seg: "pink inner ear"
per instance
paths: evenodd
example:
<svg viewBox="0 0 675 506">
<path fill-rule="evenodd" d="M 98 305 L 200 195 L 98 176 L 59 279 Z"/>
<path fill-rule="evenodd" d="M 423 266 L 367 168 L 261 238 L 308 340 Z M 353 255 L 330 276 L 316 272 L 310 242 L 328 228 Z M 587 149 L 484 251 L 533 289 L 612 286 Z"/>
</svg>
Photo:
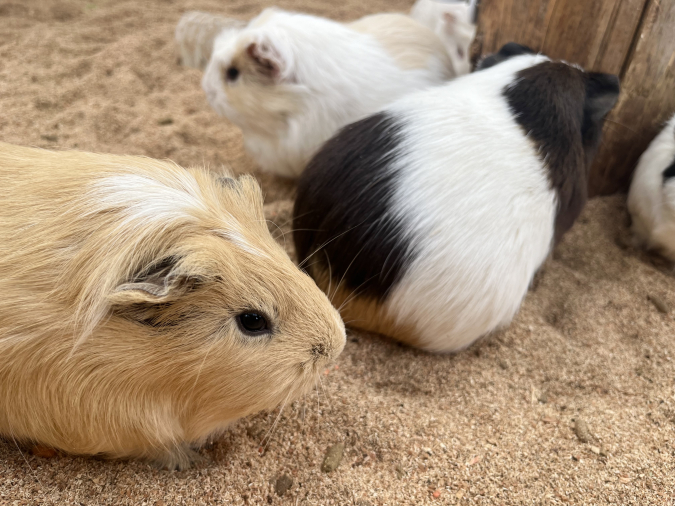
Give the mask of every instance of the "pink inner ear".
<svg viewBox="0 0 675 506">
<path fill-rule="evenodd" d="M 259 68 L 263 73 L 272 77 L 277 77 L 279 74 L 279 66 L 270 56 L 272 56 L 272 51 L 264 45 L 259 47 L 258 43 L 252 42 L 247 48 L 248 55 L 255 61 Z"/>
<path fill-rule="evenodd" d="M 444 18 L 447 24 L 455 24 L 457 21 L 455 14 L 449 12 L 445 12 L 444 14 Z"/>
</svg>

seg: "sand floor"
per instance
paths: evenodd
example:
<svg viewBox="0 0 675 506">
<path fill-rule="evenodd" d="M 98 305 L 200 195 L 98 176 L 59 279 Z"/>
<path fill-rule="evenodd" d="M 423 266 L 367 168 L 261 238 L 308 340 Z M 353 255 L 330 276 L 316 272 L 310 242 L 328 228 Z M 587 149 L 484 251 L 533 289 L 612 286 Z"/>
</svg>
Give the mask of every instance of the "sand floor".
<svg viewBox="0 0 675 506">
<path fill-rule="evenodd" d="M 60 455 L 44 458 L 11 441 L 0 442 L 0 505 L 33 504 L 292 504 L 386 505 L 451 504 L 673 504 L 675 500 L 675 326 L 672 313 L 659 312 L 657 305 L 675 308 L 675 276 L 663 261 L 630 248 L 624 196 L 592 200 L 583 215 L 552 256 L 511 327 L 454 356 L 432 356 L 374 336 L 352 333 L 336 366 L 324 372 L 322 389 L 284 409 L 239 421 L 224 436 L 202 451 L 206 463 L 185 472 L 156 471 L 143 462 L 112 462 Z M 255 170 L 243 151 L 240 132 L 209 109 L 200 87 L 200 72 L 178 66 L 172 30 L 184 10 L 200 9 L 248 19 L 269 4 L 239 0 L 57 1 L 0 0 L 0 140 L 27 145 L 168 157 L 182 164 L 229 165 L 236 173 Z M 381 10 L 408 10 L 411 1 L 284 1 L 277 5 L 346 20 Z M 293 183 L 259 174 L 266 196 L 281 224 L 293 194 Z M 326 474 L 320 468 L 328 446 L 344 442 L 344 458 L 337 469 Z M 290 488 L 280 497 L 276 481 L 284 475 L 293 480 Z M 574 429 L 585 422 L 588 432 Z M 278 424 L 262 442 L 277 417 Z"/>
</svg>

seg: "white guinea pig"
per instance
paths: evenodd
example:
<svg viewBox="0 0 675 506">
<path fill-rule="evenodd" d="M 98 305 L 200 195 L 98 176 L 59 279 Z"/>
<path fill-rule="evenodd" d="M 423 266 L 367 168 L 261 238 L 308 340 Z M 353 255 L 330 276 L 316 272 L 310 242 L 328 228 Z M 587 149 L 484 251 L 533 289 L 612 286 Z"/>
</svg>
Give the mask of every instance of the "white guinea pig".
<svg viewBox="0 0 675 506">
<path fill-rule="evenodd" d="M 174 164 L 141 157 L 103 155 L 78 152 L 52 152 L 0 143 L 0 184 L 3 189 L 0 226 L 0 436 L 35 442 L 76 454 L 147 458 L 163 468 L 186 468 L 197 455 L 189 446 L 197 444 L 238 418 L 289 401 L 314 386 L 318 372 L 341 352 L 345 341 L 344 326 L 336 310 L 308 276 L 299 270 L 269 234 L 263 214 L 261 193 L 253 177 L 217 178 L 201 168 L 186 170 Z"/>
<path fill-rule="evenodd" d="M 460 0 L 449 1 L 431 0 L 418 0 L 413 6 L 410 13 L 411 17 L 433 30 L 445 44 L 456 75 L 463 75 L 470 72 L 471 68 L 470 55 L 470 47 L 475 37 L 477 28 L 475 24 L 476 10 L 476 0 L 471 0 L 467 2 Z"/>
<path fill-rule="evenodd" d="M 455 76 L 452 63 L 441 40 L 428 28 L 402 14 L 383 14 L 368 16 L 347 25 L 318 17 L 270 8 L 265 10 L 239 33 L 226 32 L 216 39 L 211 59 L 204 74 L 202 84 L 209 102 L 217 113 L 227 118 L 242 129 L 247 150 L 262 169 L 288 177 L 298 176 L 317 149 L 341 127 L 374 112 L 406 93 L 442 83 Z"/>
<path fill-rule="evenodd" d="M 294 240 L 299 260 L 308 259 L 308 270 L 351 324 L 432 351 L 454 351 L 467 346 L 480 337 L 509 323 L 516 313 L 534 275 L 554 245 L 579 215 L 587 197 L 588 170 L 600 138 L 604 117 L 616 102 L 620 88 L 616 76 L 585 72 L 574 66 L 529 53 L 522 47 L 519 56 L 491 59 L 493 66 L 435 88 L 408 95 L 374 115 L 344 128 L 319 151 L 300 178 L 294 210 Z"/>
<path fill-rule="evenodd" d="M 632 230 L 638 240 L 646 247 L 658 251 L 671 260 L 675 262 L 675 116 L 673 116 L 666 126 L 655 138 L 639 160 L 631 185 L 628 198 L 628 208 L 632 218 Z"/>
</svg>

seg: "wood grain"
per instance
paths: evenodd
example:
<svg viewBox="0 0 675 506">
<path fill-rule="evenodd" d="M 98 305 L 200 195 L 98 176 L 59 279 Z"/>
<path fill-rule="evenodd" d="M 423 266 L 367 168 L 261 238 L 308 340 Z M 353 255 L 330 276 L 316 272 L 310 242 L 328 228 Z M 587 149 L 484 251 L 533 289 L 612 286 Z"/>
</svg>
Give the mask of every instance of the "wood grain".
<svg viewBox="0 0 675 506">
<path fill-rule="evenodd" d="M 646 0 L 482 0 L 480 7 L 479 20 L 483 43 L 483 54 L 493 52 L 506 42 L 513 41 L 527 45 L 552 57 L 579 64 L 588 69 L 619 74 L 629 52 Z"/>
<path fill-rule="evenodd" d="M 525 44 L 554 58 L 579 64 L 588 70 L 612 73 L 622 77 L 622 93 L 618 103 L 606 122 L 603 143 L 591 171 L 589 190 L 590 195 L 606 194 L 627 190 L 632 172 L 640 155 L 668 117 L 675 111 L 675 0 L 482 0 L 479 13 L 479 37 L 481 54 L 487 54 L 496 51 L 506 42 L 513 41 Z"/>
<path fill-rule="evenodd" d="M 630 182 L 630 178 L 640 155 L 663 126 L 664 122 L 675 112 L 675 0 L 650 0 L 640 34 L 636 39 L 634 50 L 626 62 L 619 102 L 610 115 L 603 144 L 594 164 L 589 187 L 592 194 L 607 194 L 626 190 Z"/>
</svg>

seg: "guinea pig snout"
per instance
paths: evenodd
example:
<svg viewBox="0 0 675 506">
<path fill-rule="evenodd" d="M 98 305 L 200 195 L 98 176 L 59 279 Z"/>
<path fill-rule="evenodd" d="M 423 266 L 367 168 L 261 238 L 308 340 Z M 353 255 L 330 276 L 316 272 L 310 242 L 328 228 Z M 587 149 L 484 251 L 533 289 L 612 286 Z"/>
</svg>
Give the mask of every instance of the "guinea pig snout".
<svg viewBox="0 0 675 506">
<path fill-rule="evenodd" d="M 330 362 L 336 359 L 341 353 L 344 346 L 344 339 L 340 339 L 336 337 L 335 339 L 327 339 L 326 341 L 318 342 L 314 342 L 311 346 L 309 351 L 312 358 L 315 363 L 322 362 Z"/>
<path fill-rule="evenodd" d="M 317 361 L 323 358 L 329 358 L 331 354 L 328 347 L 325 344 L 321 343 L 319 344 L 314 344 L 311 349 L 311 354 L 313 358 Z"/>
</svg>

